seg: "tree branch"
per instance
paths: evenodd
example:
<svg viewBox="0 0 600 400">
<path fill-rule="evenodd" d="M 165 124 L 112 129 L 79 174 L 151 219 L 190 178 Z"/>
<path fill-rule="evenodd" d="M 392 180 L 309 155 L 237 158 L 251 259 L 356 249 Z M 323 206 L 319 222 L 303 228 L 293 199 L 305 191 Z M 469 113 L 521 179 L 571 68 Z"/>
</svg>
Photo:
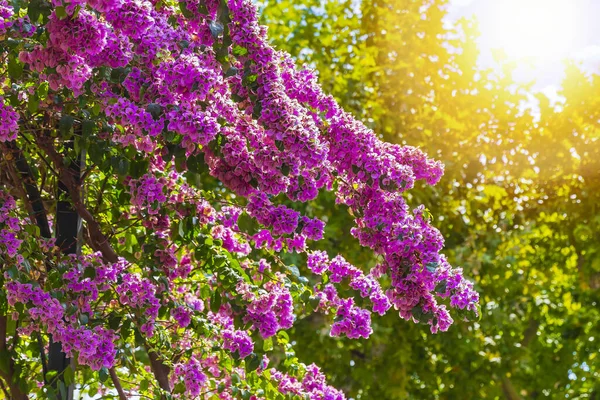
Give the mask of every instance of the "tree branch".
<svg viewBox="0 0 600 400">
<path fill-rule="evenodd" d="M 506 399 L 509 400 L 520 400 L 522 399 L 520 395 L 518 394 L 511 381 L 508 376 L 504 376 L 501 380 L 501 384 L 502 390 Z"/>
<path fill-rule="evenodd" d="M 90 240 L 94 243 L 93 248 L 98 248 L 106 260 L 113 263 L 118 261 L 118 257 L 106 237 L 102 232 L 99 224 L 91 213 L 87 209 L 83 203 L 78 188 L 79 186 L 75 177 L 69 169 L 65 167 L 62 156 L 57 153 L 51 139 L 39 136 L 36 136 L 36 142 L 41 149 L 46 153 L 58 171 L 60 179 L 66 187 L 74 207 L 81 218 L 87 222 Z"/>
<path fill-rule="evenodd" d="M 114 386 L 118 393 L 119 397 L 120 400 L 127 400 L 127 397 L 124 392 L 119 379 L 114 368 L 115 367 L 113 367 L 109 369 L 110 376 Z"/>
<path fill-rule="evenodd" d="M 158 382 L 160 387 L 164 390 L 168 392 L 171 390 L 169 382 L 168 377 L 170 370 L 158 357 L 158 354 L 153 350 L 147 350 L 150 361 L 152 370 Z"/>
<path fill-rule="evenodd" d="M 4 393 L 6 399 L 9 399 L 10 397 L 10 395 L 3 381 L 3 379 L 0 379 L 0 388 L 1 388 L 3 393 Z"/>
<path fill-rule="evenodd" d="M 8 162 L 12 160 L 18 171 L 18 175 L 9 163 L 9 172 L 14 179 L 21 178 L 17 180 L 22 183 L 21 190 L 24 185 L 28 200 L 26 205 L 32 214 L 40 231 L 41 236 L 45 238 L 50 238 L 51 236 L 47 215 L 40 192 L 36 184 L 30 167 L 22 151 L 18 147 L 14 141 L 8 142 L 2 145 L 2 150 Z"/>
<path fill-rule="evenodd" d="M 20 390 L 18 379 L 14 375 L 14 360 L 10 357 L 8 349 L 6 345 L 7 319 L 7 315 L 0 315 L 0 357 L 5 357 L 8 359 L 8 363 L 6 371 L 0 370 L 0 374 L 10 387 L 10 398 L 14 400 L 27 400 L 28 398 L 27 394 Z"/>
<path fill-rule="evenodd" d="M 28 215 L 33 218 L 35 213 L 29 200 L 27 194 L 25 190 L 21 184 L 20 180 L 12 164 L 13 158 L 10 153 L 5 152 L 4 146 L 2 146 L 2 150 L 6 161 L 8 174 L 13 182 L 13 186 L 16 191 L 23 202 L 27 211 Z"/>
</svg>

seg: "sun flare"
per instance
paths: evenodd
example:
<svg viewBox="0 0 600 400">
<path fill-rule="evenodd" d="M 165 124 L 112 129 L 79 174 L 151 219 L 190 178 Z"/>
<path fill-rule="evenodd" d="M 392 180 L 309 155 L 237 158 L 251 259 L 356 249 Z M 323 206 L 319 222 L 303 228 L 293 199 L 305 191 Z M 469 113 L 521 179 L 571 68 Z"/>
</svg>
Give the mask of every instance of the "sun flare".
<svg viewBox="0 0 600 400">
<path fill-rule="evenodd" d="M 577 18 L 577 6 L 578 0 L 502 0 L 493 2 L 493 17 L 489 26 L 481 26 L 482 30 L 487 30 L 491 40 L 492 48 L 499 48 L 504 50 L 509 57 L 517 59 L 529 58 L 540 60 L 545 60 L 561 58 L 569 55 L 578 31 L 576 22 Z"/>
</svg>

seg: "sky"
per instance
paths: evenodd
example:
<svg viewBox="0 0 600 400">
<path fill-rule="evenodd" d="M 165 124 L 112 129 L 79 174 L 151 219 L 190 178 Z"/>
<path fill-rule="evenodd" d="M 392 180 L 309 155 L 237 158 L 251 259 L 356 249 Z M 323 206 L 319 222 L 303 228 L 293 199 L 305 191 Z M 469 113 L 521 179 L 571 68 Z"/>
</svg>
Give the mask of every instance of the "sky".
<svg viewBox="0 0 600 400">
<path fill-rule="evenodd" d="M 600 0 L 451 0 L 449 17 L 450 21 L 465 17 L 475 16 L 479 21 L 480 36 L 479 43 L 481 54 L 479 62 L 485 66 L 493 65 L 492 51 L 495 47 L 504 49 L 510 58 L 520 62 L 520 66 L 515 74 L 514 79 L 521 82 L 525 82 L 535 79 L 534 90 L 539 90 L 550 95 L 558 88 L 563 76 L 563 58 L 569 58 L 579 60 L 587 71 L 600 72 Z"/>
</svg>

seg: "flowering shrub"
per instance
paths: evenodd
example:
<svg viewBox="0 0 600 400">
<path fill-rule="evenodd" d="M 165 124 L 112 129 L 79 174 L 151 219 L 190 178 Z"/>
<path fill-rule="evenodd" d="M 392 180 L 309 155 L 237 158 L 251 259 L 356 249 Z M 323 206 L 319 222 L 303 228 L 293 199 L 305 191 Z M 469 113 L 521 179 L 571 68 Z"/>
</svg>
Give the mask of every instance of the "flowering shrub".
<svg viewBox="0 0 600 400">
<path fill-rule="evenodd" d="M 431 224 L 423 206 L 410 210 L 403 196 L 419 179 L 434 185 L 443 173 L 442 166 L 417 149 L 385 143 L 321 91 L 312 70 L 296 68 L 289 56 L 270 47 L 251 0 L 194 1 L 143 0 L 1 1 L 2 68 L 9 76 L 0 85 L 0 140 L 6 163 L 18 158 L 17 165 L 6 165 L 0 197 L 0 259 L 3 290 L 2 315 L 18 320 L 8 333 L 21 341 L 0 349 L 13 355 L 2 373 L 15 399 L 34 392 L 40 397 L 64 397 L 70 383 L 89 395 L 112 393 L 124 398 L 142 395 L 160 398 L 284 398 L 289 394 L 315 399 L 343 399 L 343 393 L 328 386 L 317 365 L 305 366 L 295 356 L 287 333 L 296 318 L 316 311 L 331 316 L 331 336 L 370 337 L 372 312 L 383 315 L 394 307 L 402 318 L 430 325 L 432 332 L 447 330 L 453 321 L 446 306 L 456 307 L 462 316 L 477 314 L 478 295 L 459 269 L 451 267 L 440 253 L 444 240 Z M 316 198 L 321 191 L 331 191 L 354 217 L 353 235 L 381 261 L 369 272 L 346 261 L 342 255 L 310 250 L 311 242 L 323 239 L 326 221 L 317 215 L 303 215 L 301 204 Z M 78 254 L 47 244 L 66 227 L 49 213 L 50 200 L 66 202 L 84 222 Z M 76 359 L 75 365 L 59 371 L 47 370 L 43 340 L 59 343 L 66 356 Z M 60 182 L 61 196 L 49 188 L 48 174 Z M 28 346 L 36 347 L 40 355 L 15 356 Z M 291 256 L 306 265 L 292 265 Z"/>
</svg>

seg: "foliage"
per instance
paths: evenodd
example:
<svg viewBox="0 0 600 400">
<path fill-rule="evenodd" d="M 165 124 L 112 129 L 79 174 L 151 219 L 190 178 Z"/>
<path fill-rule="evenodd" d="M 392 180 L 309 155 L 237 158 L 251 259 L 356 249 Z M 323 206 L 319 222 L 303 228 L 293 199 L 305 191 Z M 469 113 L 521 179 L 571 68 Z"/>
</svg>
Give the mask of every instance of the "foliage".
<svg viewBox="0 0 600 400">
<path fill-rule="evenodd" d="M 384 142 L 322 91 L 311 69 L 297 69 L 288 54 L 271 48 L 251 1 L 85 0 L 0 0 L 0 141 L 3 157 L 0 178 L 0 360 L 1 389 L 7 398 L 69 398 L 72 390 L 85 397 L 343 399 L 344 393 L 328 385 L 319 367 L 300 362 L 287 332 L 297 320 L 320 318 L 332 337 L 369 338 L 372 312 L 383 315 L 393 307 L 406 320 L 424 323 L 432 333 L 447 330 L 453 321 L 448 308 L 461 320 L 478 316 L 478 296 L 459 268 L 452 268 L 442 253 L 443 237 L 431 224 L 432 214 L 419 202 L 420 185 L 438 183 L 443 167 L 417 148 Z M 344 250 L 356 251 L 356 243 L 345 240 L 349 234 L 362 246 L 361 255 L 377 263 L 360 269 L 343 258 Z M 338 242 L 339 214 L 349 215 L 340 246 L 318 245 L 324 235 Z"/>
<path fill-rule="evenodd" d="M 518 85 L 512 80 L 513 62 L 498 57 L 495 70 L 477 68 L 476 25 L 464 19 L 451 26 L 445 22 L 447 1 L 377 0 L 358 2 L 270 1 L 262 10 L 263 21 L 269 25 L 270 41 L 287 50 L 301 63 L 307 63 L 319 70 L 319 82 L 345 106 L 392 142 L 417 144 L 443 162 L 447 172 L 436 187 L 417 187 L 407 195 L 409 201 L 425 204 L 435 216 L 433 223 L 444 235 L 450 263 L 463 267 L 474 280 L 481 295 L 482 319 L 474 325 L 456 325 L 442 335 L 430 336 L 420 327 L 404 323 L 389 315 L 373 320 L 374 333 L 368 342 L 329 338 L 317 315 L 296 323 L 293 336 L 300 358 L 321 364 L 334 383 L 355 398 L 376 399 L 433 398 L 595 398 L 599 395 L 598 344 L 600 323 L 599 304 L 599 221 L 596 209 L 599 199 L 598 75 L 588 76 L 569 63 L 561 94 L 565 103 L 554 105 L 544 95 L 536 95 L 540 112 L 522 107 L 530 102 L 531 84 Z M 341 213 L 332 213 L 327 227 L 338 234 L 318 244 L 324 248 L 343 245 L 348 259 L 357 265 L 370 266 L 376 262 L 343 232 L 351 221 Z M 334 199 L 322 196 L 311 207 L 330 210 Z"/>
</svg>

